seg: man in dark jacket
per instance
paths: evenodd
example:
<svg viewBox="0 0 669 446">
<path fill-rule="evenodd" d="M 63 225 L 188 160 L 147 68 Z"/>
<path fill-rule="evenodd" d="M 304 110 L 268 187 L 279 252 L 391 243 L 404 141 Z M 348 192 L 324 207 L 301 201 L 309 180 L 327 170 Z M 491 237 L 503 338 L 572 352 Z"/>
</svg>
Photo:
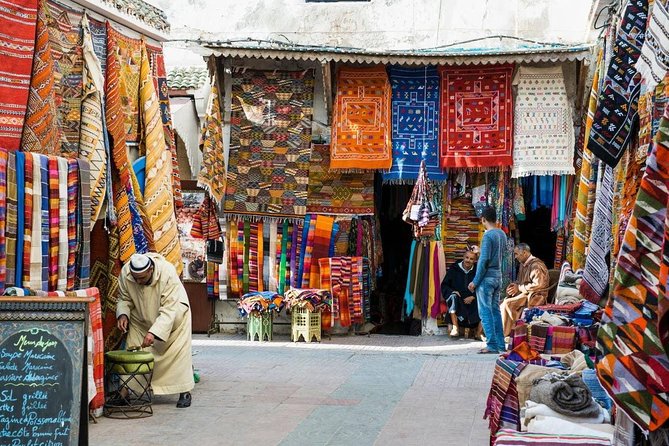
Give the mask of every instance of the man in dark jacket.
<svg viewBox="0 0 669 446">
<path fill-rule="evenodd" d="M 477 255 L 473 249 L 468 249 L 464 254 L 463 260 L 452 265 L 449 269 L 441 285 L 441 292 L 442 298 L 446 301 L 452 324 L 451 337 L 458 337 L 461 333 L 461 329 L 468 329 L 473 332 L 478 339 L 481 333 L 481 328 L 475 292 L 469 290 L 468 285 L 472 282 L 476 272 L 476 265 Z"/>
</svg>

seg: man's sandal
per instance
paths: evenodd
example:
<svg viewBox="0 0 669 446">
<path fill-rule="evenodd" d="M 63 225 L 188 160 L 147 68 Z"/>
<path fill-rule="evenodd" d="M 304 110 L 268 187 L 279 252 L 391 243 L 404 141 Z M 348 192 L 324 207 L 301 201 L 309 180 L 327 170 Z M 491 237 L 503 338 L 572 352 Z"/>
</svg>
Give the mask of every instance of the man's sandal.
<svg viewBox="0 0 669 446">
<path fill-rule="evenodd" d="M 181 393 L 178 401 L 176 405 L 177 408 L 185 408 L 190 407 L 192 398 L 190 392 L 184 392 L 186 393 Z"/>
</svg>

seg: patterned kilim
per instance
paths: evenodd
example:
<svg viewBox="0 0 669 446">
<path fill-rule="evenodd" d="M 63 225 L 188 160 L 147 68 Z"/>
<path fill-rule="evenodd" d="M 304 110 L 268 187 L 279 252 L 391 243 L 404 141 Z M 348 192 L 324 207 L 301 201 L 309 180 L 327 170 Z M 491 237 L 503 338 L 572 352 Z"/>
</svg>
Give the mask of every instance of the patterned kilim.
<svg viewBox="0 0 669 446">
<path fill-rule="evenodd" d="M 0 5 L 1 12 L 0 17 L 0 45 L 3 49 L 0 56 L 0 147 L 9 150 L 18 150 L 20 146 L 31 81 L 31 77 L 35 42 L 38 0 L 1 0 Z"/>
<path fill-rule="evenodd" d="M 436 68 L 405 69 L 392 67 L 389 71 L 392 94 L 392 153 L 393 163 L 390 171 L 383 174 L 383 182 L 414 182 L 418 176 L 421 161 L 425 161 L 428 175 L 432 181 L 445 181 L 448 175 L 442 170 L 439 157 L 440 102 L 440 77 Z"/>
<path fill-rule="evenodd" d="M 55 82 L 54 87 L 55 102 L 59 112 L 58 119 L 58 124 L 63 133 L 63 140 L 61 150 L 64 156 L 77 158 L 78 150 L 81 115 L 82 83 L 82 54 L 81 29 L 78 21 L 82 17 L 78 14 L 71 14 L 66 8 L 49 1 L 48 6 L 50 14 L 48 23 L 49 27 L 49 35 L 54 65 Z"/>
<path fill-rule="evenodd" d="M 165 67 L 164 56 L 162 47 L 155 47 L 147 45 L 147 51 L 149 54 L 153 76 L 154 84 L 158 97 L 166 144 L 171 153 L 172 163 L 172 188 L 175 207 L 177 210 L 183 207 L 183 200 L 181 188 L 181 182 L 175 137 L 169 104 L 169 100 L 167 80 L 167 75 Z"/>
<path fill-rule="evenodd" d="M 309 172 L 307 212 L 312 213 L 339 215 L 374 215 L 374 172 L 347 173 L 337 170 L 330 170 L 330 145 L 313 144 L 312 149 Z"/>
<path fill-rule="evenodd" d="M 140 40 L 125 36 L 118 31 L 107 21 L 107 32 L 108 44 L 107 43 L 108 58 L 111 56 L 118 58 L 120 65 L 118 72 L 119 78 L 119 88 L 124 120 L 125 138 L 128 143 L 139 143 L 139 117 L 140 67 L 142 56 L 142 45 Z M 116 44 L 112 46 L 111 42 Z"/>
<path fill-rule="evenodd" d="M 112 183 L 114 194 L 114 204 L 119 232 L 120 261 L 125 263 L 136 250 L 133 231 L 132 217 L 129 205 L 130 200 L 134 200 L 134 196 L 127 192 L 132 189 L 131 175 L 129 167 L 128 151 L 125 142 L 125 132 L 124 128 L 125 116 L 121 101 L 120 74 L 120 64 L 116 52 L 116 37 L 118 33 L 112 30 L 111 26 L 108 22 L 108 42 L 106 84 L 105 118 L 108 132 L 111 139 L 112 159 L 116 169 L 112 169 Z M 118 178 L 114 178 L 115 171 Z"/>
<path fill-rule="evenodd" d="M 331 141 L 331 169 L 389 169 L 392 165 L 391 124 L 391 89 L 385 67 L 361 68 L 341 67 L 338 72 L 336 100 L 334 105 Z"/>
<path fill-rule="evenodd" d="M 99 61 L 94 51 L 93 42 L 87 17 L 82 20 L 83 36 L 83 97 L 81 105 L 81 129 L 79 145 L 79 157 L 89 160 L 91 173 L 90 186 L 91 192 L 90 196 L 91 204 L 91 230 L 101 211 L 105 198 L 107 187 L 107 149 L 105 145 L 105 140 L 103 116 L 104 79 Z"/>
<path fill-rule="evenodd" d="M 78 213 L 80 221 L 77 227 L 78 234 L 77 235 L 77 251 L 75 285 L 75 289 L 84 289 L 90 287 L 90 232 L 89 228 L 91 227 L 90 220 L 90 170 L 88 162 L 82 159 L 78 160 L 79 170 L 79 190 Z"/>
<path fill-rule="evenodd" d="M 142 44 L 141 80 L 140 101 L 142 108 L 142 139 L 146 149 L 146 176 L 144 196 L 144 201 L 152 232 L 156 251 L 161 254 L 174 265 L 178 273 L 182 272 L 183 266 L 172 192 L 172 172 L 171 153 L 165 142 L 158 100 L 151 73 L 146 47 Z"/>
<path fill-rule="evenodd" d="M 504 166 L 510 166 L 513 162 L 513 103 L 511 89 L 513 65 L 500 65 L 490 67 L 462 68 L 445 67 L 440 68 L 442 77 L 441 132 L 442 149 L 441 156 L 442 167 L 477 169 Z"/>
<path fill-rule="evenodd" d="M 648 90 L 652 90 L 663 80 L 669 69 L 669 29 L 666 24 L 669 23 L 669 0 L 654 0 L 651 7 L 646 34 L 641 53 L 635 67 L 640 74 Z"/>
<path fill-rule="evenodd" d="M 251 214 L 269 216 L 302 216 L 306 214 L 308 174 L 309 168 L 314 79 L 312 70 L 301 72 L 279 71 L 248 71 L 232 73 L 232 106 L 230 155 L 224 209 L 229 214 Z"/>
<path fill-rule="evenodd" d="M 478 245 L 480 222 L 472 205 L 470 200 L 466 198 L 459 198 L 452 201 L 449 208 L 445 208 L 442 233 L 442 238 L 446 260 L 446 265 L 450 265 L 461 260 L 467 247 L 473 245 Z"/>
<path fill-rule="evenodd" d="M 667 355 L 658 335 L 658 300 L 661 292 L 659 281 L 663 241 L 669 194 L 669 108 L 663 120 L 645 170 L 634 211 L 626 230 L 616 269 L 612 296 L 606 307 L 598 335 L 598 349 L 604 354 L 597 365 L 598 376 L 602 385 L 615 400 L 619 408 L 643 428 L 652 431 L 661 428 L 669 419 L 669 367 Z"/>
<path fill-rule="evenodd" d="M 45 0 L 40 0 L 37 21 L 37 30 L 28 104 L 21 142 L 21 150 L 28 152 L 34 152 L 53 155 L 59 155 L 61 147 L 61 131 L 58 125 L 58 110 L 55 103 L 55 73 L 48 28 L 48 8 Z"/>
<path fill-rule="evenodd" d="M 665 216 L 664 233 L 664 238 L 662 256 L 662 262 L 660 266 L 660 293 L 658 297 L 658 333 L 663 344 L 665 352 L 669 352 L 669 210 Z M 669 196 L 667 199 L 667 207 L 669 207 Z"/>
<path fill-rule="evenodd" d="M 601 160 L 613 167 L 617 164 L 630 139 L 637 116 L 637 109 L 641 83 L 632 81 L 636 73 L 634 66 L 638 59 L 644 42 L 648 10 L 648 0 L 628 0 L 625 9 L 621 14 L 622 20 L 613 47 L 613 52 L 599 96 L 597 108 L 588 143 L 588 148 Z"/>
<path fill-rule="evenodd" d="M 606 293 L 609 283 L 609 264 L 607 259 L 610 254 L 612 231 L 613 197 L 614 180 L 613 175 L 613 169 L 605 164 L 603 178 L 598 191 L 592 223 L 592 230 L 583 277 L 580 288 L 580 295 L 594 303 L 606 303 Z"/>
<path fill-rule="evenodd" d="M 567 96 L 562 67 L 537 68 L 524 66 L 519 68 L 513 83 L 518 87 L 515 107 L 513 164 L 512 177 L 514 178 L 532 175 L 565 175 L 574 174 L 573 155 L 575 142 L 574 127 L 572 120 L 570 102 Z"/>
<path fill-rule="evenodd" d="M 220 104 L 219 92 L 215 80 L 211 87 L 211 91 L 201 133 L 202 155 L 203 160 L 201 170 L 198 174 L 198 186 L 207 189 L 215 201 L 218 206 L 225 195 L 226 185 L 226 170 L 224 153 L 222 127 L 223 125 Z"/>
<path fill-rule="evenodd" d="M 6 258 L 7 252 L 6 239 L 7 217 L 7 180 L 8 154 L 6 150 L 0 150 L 0 292 L 4 291 L 6 276 Z"/>
<path fill-rule="evenodd" d="M 362 309 L 365 305 L 363 301 L 364 293 L 362 288 L 363 280 L 362 257 L 332 257 L 319 259 L 320 279 L 321 287 L 330 291 L 333 297 L 333 321 L 338 320 L 342 326 L 346 327 L 356 323 L 364 322 Z"/>
<path fill-rule="evenodd" d="M 106 75 L 107 57 L 107 28 L 105 23 L 96 20 L 89 17 L 89 25 L 93 41 L 94 51 L 100 62 L 103 75 L 104 77 Z"/>
</svg>

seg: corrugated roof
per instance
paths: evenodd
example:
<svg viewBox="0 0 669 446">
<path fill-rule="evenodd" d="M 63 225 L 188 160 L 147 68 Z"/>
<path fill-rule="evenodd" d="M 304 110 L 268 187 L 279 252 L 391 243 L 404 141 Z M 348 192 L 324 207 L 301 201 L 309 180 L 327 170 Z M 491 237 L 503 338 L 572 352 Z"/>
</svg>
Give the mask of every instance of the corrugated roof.
<svg viewBox="0 0 669 446">
<path fill-rule="evenodd" d="M 357 48 L 343 48 L 258 42 L 254 44 L 232 42 L 198 42 L 202 46 L 209 49 L 213 54 L 228 57 L 256 58 L 286 60 L 305 60 L 330 62 L 418 65 L 430 64 L 441 65 L 492 64 L 497 63 L 561 62 L 587 59 L 591 57 L 592 44 L 565 45 L 553 44 L 530 44 L 511 47 L 454 47 L 417 50 L 368 50 Z"/>
<path fill-rule="evenodd" d="M 208 69 L 205 67 L 174 67 L 168 73 L 167 78 L 168 88 L 176 90 L 195 90 L 199 89 L 207 82 L 208 76 Z"/>
</svg>

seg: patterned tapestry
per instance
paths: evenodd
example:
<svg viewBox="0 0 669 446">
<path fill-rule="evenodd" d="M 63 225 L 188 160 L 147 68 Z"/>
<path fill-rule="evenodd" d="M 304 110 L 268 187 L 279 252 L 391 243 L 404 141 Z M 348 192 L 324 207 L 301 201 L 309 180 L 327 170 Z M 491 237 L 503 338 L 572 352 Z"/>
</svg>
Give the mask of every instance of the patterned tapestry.
<svg viewBox="0 0 669 446">
<path fill-rule="evenodd" d="M 383 174 L 383 181 L 394 183 L 411 183 L 416 180 L 422 159 L 425 161 L 429 180 L 442 182 L 447 179 L 447 174 L 442 170 L 439 160 L 439 124 L 440 77 L 436 68 L 428 68 L 410 69 L 393 67 L 389 70 L 392 93 L 392 151 L 393 163 L 390 171 Z"/>
<path fill-rule="evenodd" d="M 80 114 L 82 95 L 82 72 L 83 66 L 81 32 L 80 22 L 82 17 L 80 13 L 76 13 L 50 1 L 48 5 L 50 13 L 49 24 L 49 35 L 53 58 L 56 78 L 54 93 L 56 106 L 59 111 L 59 126 L 64 134 L 61 149 L 63 156 L 70 157 L 77 157 L 79 140 L 80 124 Z"/>
<path fill-rule="evenodd" d="M 121 62 L 120 64 L 119 83 L 121 102 L 125 118 L 125 126 L 126 142 L 131 143 L 139 143 L 139 98 L 140 76 L 141 52 L 141 41 L 125 36 L 115 29 L 108 22 L 107 31 L 108 41 L 114 40 L 117 43 L 113 50 Z M 108 50 L 111 48 L 108 43 Z"/>
<path fill-rule="evenodd" d="M 440 67 L 442 77 L 441 130 L 442 151 L 441 156 L 441 166 L 449 168 L 470 168 L 475 169 L 505 166 L 510 166 L 513 162 L 512 154 L 513 146 L 513 104 L 511 86 L 513 71 L 513 65 L 500 65 L 468 68 Z"/>
<path fill-rule="evenodd" d="M 4 33 L 0 35 L 0 46 L 4 49 L 0 54 L 0 65 L 4 74 L 0 77 L 0 147 L 12 151 L 18 150 L 20 146 L 23 127 L 28 101 L 35 45 L 38 0 L 15 0 L 3 4 L 3 13 L 0 17 L 0 30 L 12 29 L 11 33 Z"/>
<path fill-rule="evenodd" d="M 477 216 L 470 199 L 463 197 L 451 201 L 450 206 L 445 206 L 442 231 L 442 237 L 444 250 L 446 258 L 446 265 L 449 266 L 461 260 L 469 245 L 479 245 L 480 220 Z"/>
<path fill-rule="evenodd" d="M 225 194 L 226 186 L 226 170 L 224 154 L 223 135 L 223 123 L 218 90 L 215 79 L 212 83 L 211 90 L 201 132 L 202 156 L 202 167 L 197 177 L 198 182 L 198 186 L 205 188 L 214 199 L 217 206 L 219 205 Z"/>
<path fill-rule="evenodd" d="M 634 211 L 628 225 L 618 259 L 612 296 L 607 305 L 598 334 L 598 349 L 604 354 L 597 366 L 597 371 L 601 384 L 615 400 L 619 408 L 643 428 L 652 431 L 661 428 L 669 419 L 669 366 L 667 362 L 667 354 L 658 335 L 658 302 L 660 295 L 659 279 L 667 211 L 669 175 L 669 109 L 665 113 L 656 142 L 648 159 Z"/>
<path fill-rule="evenodd" d="M 669 23 L 669 0 L 654 0 L 651 7 L 645 39 L 640 55 L 635 67 L 640 74 L 648 90 L 653 90 L 664 78 L 669 68 L 669 29 L 666 24 Z"/>
<path fill-rule="evenodd" d="M 514 126 L 514 144 L 512 178 L 534 175 L 538 176 L 549 175 L 567 175 L 574 174 L 573 157 L 575 143 L 574 126 L 572 120 L 570 102 L 568 98 L 561 66 L 544 68 L 526 67 L 519 67 L 513 82 L 517 89 Z"/>
<path fill-rule="evenodd" d="M 313 71 L 261 71 L 247 70 L 234 72 L 232 76 L 232 105 L 230 154 L 224 211 L 230 214 L 245 215 L 284 216 L 293 217 L 306 215 L 307 189 L 311 148 L 311 125 L 314 83 Z"/>
<path fill-rule="evenodd" d="M 166 145 L 157 94 L 155 88 L 145 45 L 142 42 L 142 59 L 140 71 L 140 95 L 142 131 L 142 140 L 146 150 L 146 174 L 144 200 L 146 213 L 150 226 L 156 251 L 164 256 L 166 260 L 173 264 L 180 275 L 183 269 L 183 265 L 177 227 L 172 188 L 172 173 L 171 152 Z"/>
<path fill-rule="evenodd" d="M 603 87 L 600 91 L 598 103 L 588 144 L 588 148 L 600 159 L 612 167 L 616 166 L 632 135 L 632 129 L 637 118 L 637 109 L 641 83 L 632 81 L 636 73 L 634 65 L 639 57 L 645 37 L 648 9 L 648 0 L 628 0 L 625 10 L 621 15 L 622 21 L 613 46 L 613 53 L 604 80 Z"/>
<path fill-rule="evenodd" d="M 374 215 L 374 172 L 344 173 L 339 170 L 330 170 L 330 145 L 313 144 L 309 169 L 309 176 L 307 208 L 307 213 L 312 213 L 336 215 Z"/>
<path fill-rule="evenodd" d="M 41 0 L 37 16 L 37 27 L 35 43 L 35 50 L 27 109 L 21 142 L 21 150 L 28 152 L 56 155 L 60 153 L 62 135 L 57 123 L 58 111 L 55 104 L 55 72 L 49 36 L 48 19 L 48 9 L 45 0 Z"/>
<path fill-rule="evenodd" d="M 389 169 L 392 164 L 392 150 L 390 132 L 390 123 L 391 89 L 385 67 L 363 68 L 341 67 L 338 72 L 337 81 L 337 92 L 332 121 L 331 154 L 330 169 Z"/>
</svg>

